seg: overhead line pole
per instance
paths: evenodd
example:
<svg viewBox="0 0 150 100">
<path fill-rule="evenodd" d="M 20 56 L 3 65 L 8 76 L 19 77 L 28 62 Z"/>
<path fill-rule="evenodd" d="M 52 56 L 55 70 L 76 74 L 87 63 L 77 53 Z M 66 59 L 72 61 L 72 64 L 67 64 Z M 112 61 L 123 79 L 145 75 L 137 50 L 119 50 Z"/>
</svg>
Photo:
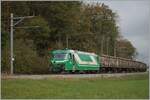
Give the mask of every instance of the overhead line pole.
<svg viewBox="0 0 150 100">
<path fill-rule="evenodd" d="M 11 13 L 11 21 L 10 28 L 11 26 L 10 33 L 10 48 L 11 46 L 10 50 L 11 54 L 10 53 L 11 57 L 11 74 L 13 74 L 13 63 L 14 59 L 13 54 L 13 13 Z"/>
<path fill-rule="evenodd" d="M 107 55 L 109 55 L 109 37 L 107 37 Z"/>
<path fill-rule="evenodd" d="M 66 46 L 68 49 L 68 39 L 69 39 L 67 34 L 66 37 Z"/>
<path fill-rule="evenodd" d="M 15 59 L 14 60 L 13 47 L 13 34 L 15 26 L 21 22 L 26 18 L 32 18 L 35 16 L 31 16 L 19 17 L 15 17 L 14 18 L 13 13 L 11 13 L 10 18 L 10 66 L 11 64 L 10 72 L 13 76 L 14 72 L 14 69 L 13 62 Z M 28 27 L 15 27 L 18 28 L 30 28 Z M 19 20 L 14 23 L 14 19 L 17 20 Z M 37 26 L 31 26 L 34 27 L 39 27 Z"/>
<path fill-rule="evenodd" d="M 116 47 L 117 49 L 116 45 L 116 41 L 114 41 L 114 55 L 116 58 Z"/>
</svg>

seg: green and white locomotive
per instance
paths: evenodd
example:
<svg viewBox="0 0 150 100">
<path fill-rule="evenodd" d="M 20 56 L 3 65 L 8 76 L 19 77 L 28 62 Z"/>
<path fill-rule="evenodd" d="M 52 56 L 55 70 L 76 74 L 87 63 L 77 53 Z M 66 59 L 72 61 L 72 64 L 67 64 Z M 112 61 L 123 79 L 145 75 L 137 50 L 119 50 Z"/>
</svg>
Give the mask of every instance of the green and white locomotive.
<svg viewBox="0 0 150 100">
<path fill-rule="evenodd" d="M 69 50 L 65 49 L 67 50 L 55 50 L 50 52 L 51 56 L 51 57 L 50 61 L 52 66 L 51 67 L 51 71 L 54 72 L 70 72 L 85 71 L 99 71 L 100 66 L 99 57 L 99 56 L 93 53 L 89 53 L 75 50 Z"/>
<path fill-rule="evenodd" d="M 128 59 L 117 57 L 103 55 L 101 56 L 94 54 L 96 53 L 91 53 L 75 50 L 66 49 L 62 50 L 54 50 L 49 52 L 51 56 L 49 60 L 50 64 L 50 71 L 53 72 L 59 73 L 66 72 L 76 72 L 85 73 L 89 73 L 110 72 L 142 72 L 146 71 L 147 67 L 147 65 L 143 63 L 138 61 L 134 61 L 130 59 Z"/>
</svg>

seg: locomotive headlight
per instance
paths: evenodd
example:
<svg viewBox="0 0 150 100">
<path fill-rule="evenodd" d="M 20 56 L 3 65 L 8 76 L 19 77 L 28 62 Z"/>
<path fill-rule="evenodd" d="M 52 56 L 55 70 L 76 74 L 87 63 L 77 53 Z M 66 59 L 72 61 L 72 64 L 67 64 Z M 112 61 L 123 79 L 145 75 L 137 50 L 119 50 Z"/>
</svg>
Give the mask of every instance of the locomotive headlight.
<svg viewBox="0 0 150 100">
<path fill-rule="evenodd" d="M 51 63 L 54 64 L 56 62 L 52 60 Z"/>
</svg>

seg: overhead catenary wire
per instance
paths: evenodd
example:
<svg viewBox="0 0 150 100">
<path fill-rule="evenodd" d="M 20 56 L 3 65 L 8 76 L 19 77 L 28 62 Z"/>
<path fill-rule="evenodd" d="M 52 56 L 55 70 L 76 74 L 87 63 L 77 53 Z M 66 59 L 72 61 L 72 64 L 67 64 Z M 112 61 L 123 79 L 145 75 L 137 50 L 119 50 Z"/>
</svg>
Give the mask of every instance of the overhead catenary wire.
<svg viewBox="0 0 150 100">
<path fill-rule="evenodd" d="M 47 6 L 56 4 L 54 5 L 57 5 L 61 2 L 51 1 L 43 1 L 45 2 L 49 2 L 46 4 L 33 4 L 34 3 L 36 2 L 33 2 L 32 1 L 32 5 L 31 2 L 27 2 L 26 1 L 27 6 L 41 6 L 39 5 L 43 6 L 41 5 Z M 25 5 L 20 3 L 19 5 L 19 3 L 17 4 L 13 5 L 15 4 L 10 4 L 10 6 L 25 6 Z M 65 2 L 69 4 L 70 3 L 72 5 L 77 5 L 70 2 L 66 2 L 68 1 Z M 5 6 L 7 5 L 2 3 L 1 6 Z M 42 3 L 40 1 L 35 1 L 38 2 Z M 11 2 L 10 1 L 10 3 L 11 3 Z"/>
</svg>

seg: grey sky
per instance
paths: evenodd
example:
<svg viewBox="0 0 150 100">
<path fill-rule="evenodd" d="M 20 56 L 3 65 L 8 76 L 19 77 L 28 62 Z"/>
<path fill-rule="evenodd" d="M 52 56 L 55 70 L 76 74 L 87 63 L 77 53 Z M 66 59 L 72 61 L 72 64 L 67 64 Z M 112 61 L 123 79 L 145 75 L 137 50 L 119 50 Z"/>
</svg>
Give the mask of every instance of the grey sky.
<svg viewBox="0 0 150 100">
<path fill-rule="evenodd" d="M 148 63 L 149 57 L 149 41 L 150 25 L 149 27 L 150 23 L 150 1 L 148 0 L 123 0 L 125 1 L 118 0 L 106 1 L 96 0 L 94 1 L 87 1 L 91 3 L 94 2 L 98 2 L 103 3 L 107 5 L 114 11 L 119 15 L 119 21 L 118 23 L 120 28 L 121 34 L 122 34 L 124 38 L 128 39 L 134 46 L 139 54 L 138 58 L 137 59 L 144 62 Z"/>
</svg>

